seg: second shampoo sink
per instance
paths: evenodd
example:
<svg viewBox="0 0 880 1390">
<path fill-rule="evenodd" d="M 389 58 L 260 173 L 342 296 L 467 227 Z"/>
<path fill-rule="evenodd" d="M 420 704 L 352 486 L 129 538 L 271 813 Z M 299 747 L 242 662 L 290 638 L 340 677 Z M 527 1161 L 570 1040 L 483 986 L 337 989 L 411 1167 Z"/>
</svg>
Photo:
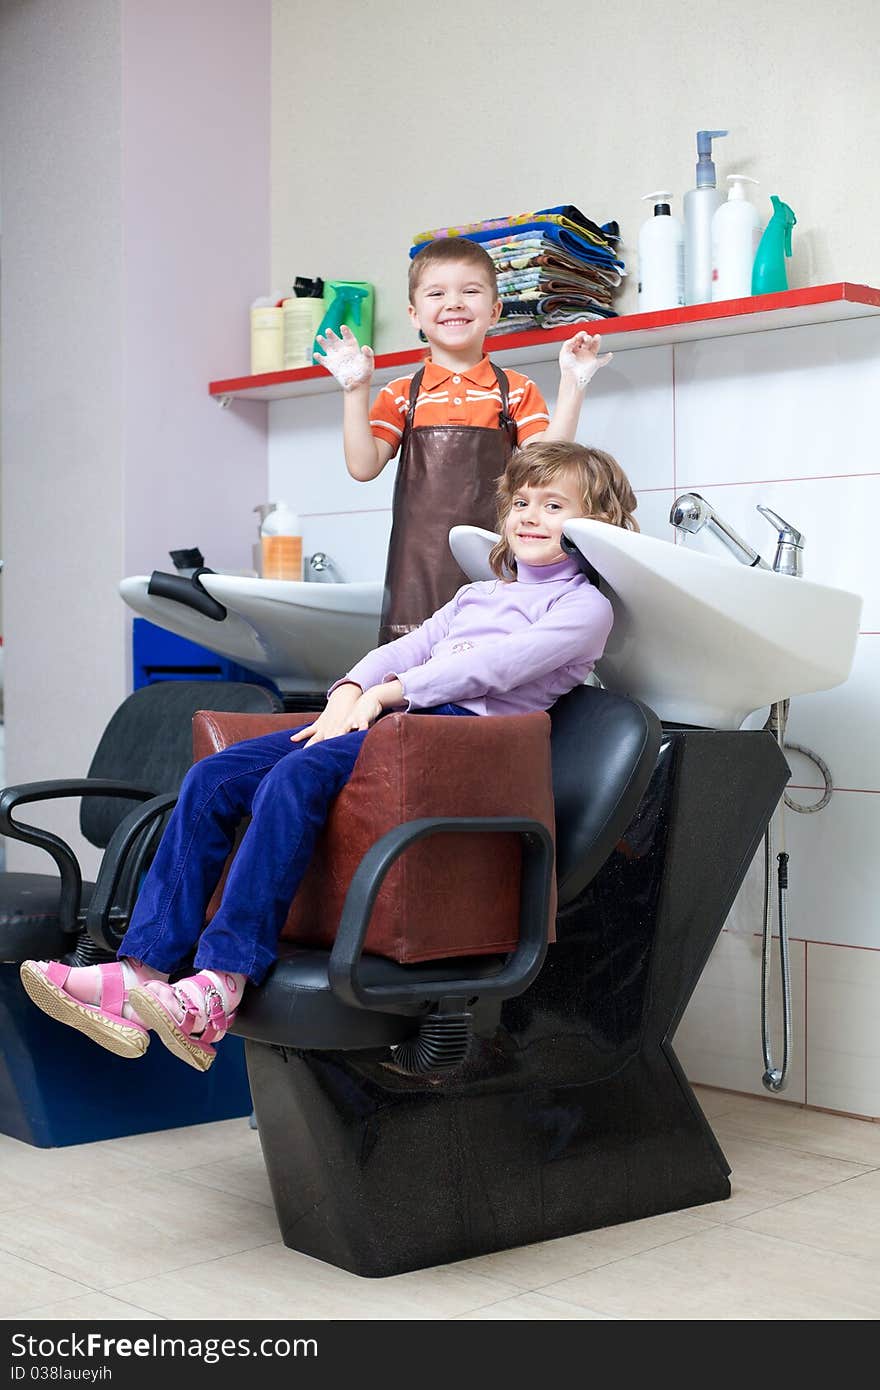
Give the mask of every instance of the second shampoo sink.
<svg viewBox="0 0 880 1390">
<path fill-rule="evenodd" d="M 737 730 L 750 713 L 790 696 L 831 688 L 847 679 L 853 662 L 862 600 L 857 594 L 766 570 L 752 569 L 663 540 L 585 518 L 566 523 L 564 533 L 598 575 L 599 586 L 613 604 L 615 619 L 608 646 L 595 671 L 608 690 L 640 698 L 666 722 Z M 454 527 L 449 541 L 459 564 L 471 579 L 492 578 L 487 556 L 497 536 L 478 527 Z"/>
<path fill-rule="evenodd" d="M 156 624 L 274 680 L 290 691 L 322 689 L 376 645 L 383 587 L 381 581 L 349 583 L 322 583 L 272 580 L 215 573 L 201 573 L 199 583 L 226 611 L 225 618 L 213 618 L 173 599 L 149 593 L 150 576 L 132 576 L 120 582 L 120 595 L 135 612 Z"/>
</svg>

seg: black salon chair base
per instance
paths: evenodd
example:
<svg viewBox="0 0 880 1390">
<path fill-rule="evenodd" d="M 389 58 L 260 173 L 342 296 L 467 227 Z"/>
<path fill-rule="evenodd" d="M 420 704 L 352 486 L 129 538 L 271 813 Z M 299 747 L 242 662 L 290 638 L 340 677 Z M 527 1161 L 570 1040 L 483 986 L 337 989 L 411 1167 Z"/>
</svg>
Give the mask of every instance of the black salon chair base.
<svg viewBox="0 0 880 1390">
<path fill-rule="evenodd" d="M 258 1125 L 283 1241 L 288 1247 L 368 1278 L 394 1275 L 726 1198 L 730 1195 L 729 1168 L 673 1059 L 661 1051 L 632 1058 L 620 1073 L 595 1080 L 564 1080 L 567 1069 L 542 1068 L 537 1076 L 505 1042 L 476 1039 L 465 1073 L 441 1082 L 398 1074 L 388 1055 L 291 1053 L 248 1042 L 245 1050 Z"/>
<path fill-rule="evenodd" d="M 625 815 L 597 863 L 565 837 L 572 815 L 565 783 L 580 775 L 564 719 L 554 733 L 560 901 L 556 941 L 528 989 L 501 1003 L 499 1027 L 477 1028 L 464 1064 L 447 1075 L 412 1075 L 397 1066 L 389 1045 L 405 1031 L 406 1019 L 377 1013 L 372 1033 L 368 1011 L 360 1042 L 337 1027 L 335 1048 L 316 1043 L 293 957 L 283 961 L 258 994 L 262 1024 L 240 1021 L 261 1140 L 284 1244 L 365 1277 L 387 1276 L 723 1199 L 730 1195 L 729 1166 L 673 1053 L 671 1041 L 787 780 L 788 769 L 775 741 L 766 732 L 669 730 L 649 749 L 654 775 Z M 602 710 L 579 699 L 578 717 Z M 590 805 L 590 783 L 581 780 L 581 796 Z"/>
</svg>

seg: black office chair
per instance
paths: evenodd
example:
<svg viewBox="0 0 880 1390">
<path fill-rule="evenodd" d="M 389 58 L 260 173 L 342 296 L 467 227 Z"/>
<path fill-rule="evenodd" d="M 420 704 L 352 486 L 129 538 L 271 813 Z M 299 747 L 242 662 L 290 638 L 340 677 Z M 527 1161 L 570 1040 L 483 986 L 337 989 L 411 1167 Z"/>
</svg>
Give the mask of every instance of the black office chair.
<svg viewBox="0 0 880 1390">
<path fill-rule="evenodd" d="M 80 796 L 80 827 L 87 841 L 104 850 L 131 812 L 156 798 L 156 816 L 132 846 L 109 900 L 101 903 L 101 914 L 119 936 L 124 930 L 142 872 L 157 842 L 181 782 L 192 761 L 192 717 L 197 710 L 273 713 L 282 710 L 282 701 L 271 689 L 253 683 L 193 681 L 161 681 L 136 690 L 121 703 L 104 731 L 86 777 L 21 784 L 0 790 L 0 834 L 41 847 L 54 861 L 58 873 L 0 872 L 0 962 L 18 962 L 26 958 L 63 959 L 78 966 L 112 958 L 85 929 L 96 885 L 85 880 L 73 849 L 54 833 L 21 823 L 13 814 L 26 804 Z"/>
</svg>

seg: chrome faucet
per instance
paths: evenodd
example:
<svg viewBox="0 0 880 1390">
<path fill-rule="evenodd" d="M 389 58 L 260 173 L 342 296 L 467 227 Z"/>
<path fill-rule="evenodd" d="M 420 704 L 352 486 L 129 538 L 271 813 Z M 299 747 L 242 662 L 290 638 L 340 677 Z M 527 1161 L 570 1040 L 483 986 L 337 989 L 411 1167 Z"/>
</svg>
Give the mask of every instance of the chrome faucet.
<svg viewBox="0 0 880 1390">
<path fill-rule="evenodd" d="M 759 504 L 756 509 L 777 529 L 777 548 L 772 567 L 775 572 L 801 578 L 803 571 L 803 547 L 805 539 L 804 535 L 798 531 L 772 510 Z"/>
<path fill-rule="evenodd" d="M 751 567 L 770 568 L 760 555 L 727 524 L 701 495 L 691 492 L 680 495 L 673 503 L 669 518 L 672 525 L 678 529 L 694 534 L 706 526 L 718 536 L 740 562 Z"/>
<path fill-rule="evenodd" d="M 319 582 L 342 582 L 342 576 L 335 563 L 326 552 L 318 551 L 307 557 L 305 576 L 308 581 Z"/>
<path fill-rule="evenodd" d="M 771 569 L 775 572 L 798 577 L 802 576 L 802 555 L 805 536 L 770 509 L 759 504 L 756 510 L 777 528 L 777 548 L 772 567 L 721 518 L 711 505 L 699 494 L 691 492 L 676 497 L 671 509 L 669 520 L 675 528 L 693 534 L 706 526 L 717 535 L 740 562 L 751 567 Z"/>
</svg>

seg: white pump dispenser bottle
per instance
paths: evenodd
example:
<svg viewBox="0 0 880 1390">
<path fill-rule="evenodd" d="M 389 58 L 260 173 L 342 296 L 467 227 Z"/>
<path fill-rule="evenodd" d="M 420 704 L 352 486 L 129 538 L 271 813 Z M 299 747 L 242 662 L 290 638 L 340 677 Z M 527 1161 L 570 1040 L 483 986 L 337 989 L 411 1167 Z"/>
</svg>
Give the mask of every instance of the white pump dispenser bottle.
<svg viewBox="0 0 880 1390">
<path fill-rule="evenodd" d="M 654 203 L 653 216 L 641 225 L 638 240 L 638 263 L 639 275 L 638 306 L 640 313 L 679 307 L 684 304 L 684 234 L 681 222 L 671 214 L 670 205 L 672 194 L 663 190 L 643 196 L 643 200 Z"/>
<path fill-rule="evenodd" d="M 709 302 L 712 297 L 711 224 L 713 215 L 721 203 L 723 196 L 716 186 L 716 171 L 712 156 L 712 141 L 727 134 L 726 130 L 702 130 L 697 133 L 698 160 L 696 166 L 696 187 L 684 194 L 685 252 L 685 295 L 687 305 Z"/>
<path fill-rule="evenodd" d="M 751 295 L 752 272 L 755 256 L 762 231 L 760 213 L 747 197 L 747 184 L 757 185 L 758 180 L 745 175 L 733 174 L 728 176 L 729 189 L 728 200 L 719 206 L 712 218 L 712 301 L 744 297 Z"/>
</svg>

